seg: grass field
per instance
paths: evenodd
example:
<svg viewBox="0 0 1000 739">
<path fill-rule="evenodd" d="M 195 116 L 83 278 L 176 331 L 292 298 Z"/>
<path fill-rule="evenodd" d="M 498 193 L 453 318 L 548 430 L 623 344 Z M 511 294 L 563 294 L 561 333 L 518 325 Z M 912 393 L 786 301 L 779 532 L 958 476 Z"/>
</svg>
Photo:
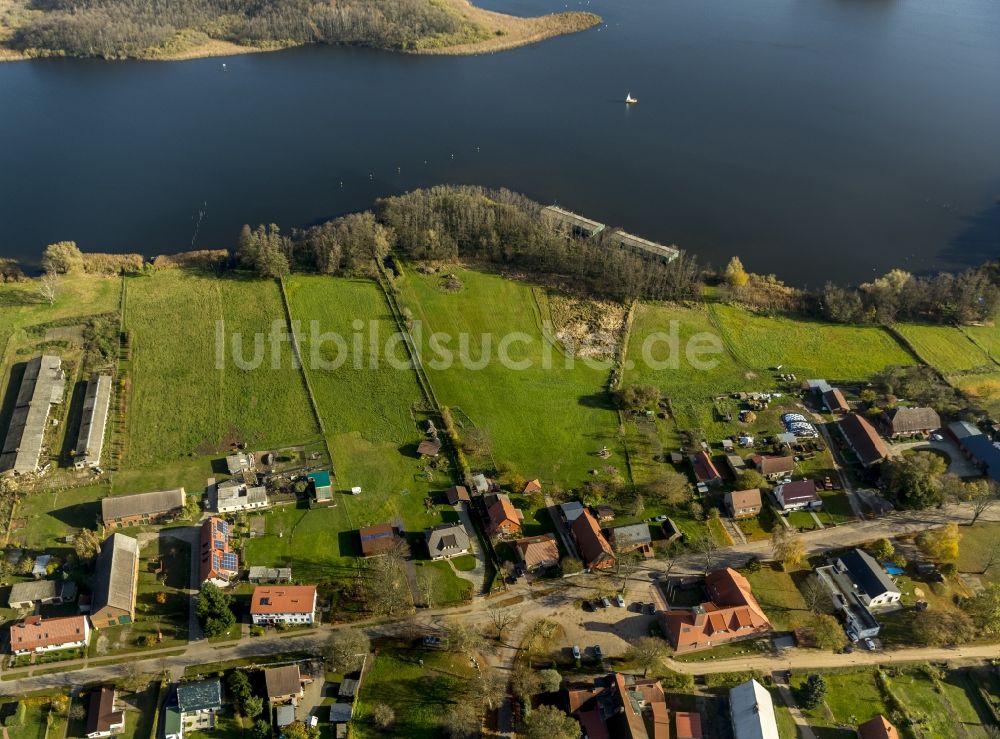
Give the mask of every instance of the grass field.
<svg viewBox="0 0 1000 739">
<path fill-rule="evenodd" d="M 224 452 L 231 441 L 242 440 L 257 448 L 303 442 L 317 438 L 318 431 L 311 412 L 301 372 L 293 366 L 289 342 L 278 344 L 278 368 L 272 368 L 269 338 L 273 321 L 285 322 L 278 284 L 268 280 L 210 277 L 179 270 L 165 270 L 127 280 L 125 322 L 132 348 L 126 466 L 132 468 L 190 455 Z M 224 321 L 225 344 L 220 369 L 216 336 L 219 321 Z M 252 363 L 257 340 L 261 341 L 261 366 L 242 370 L 238 363 Z M 239 356 L 232 341 L 238 335 L 242 342 Z"/>
<path fill-rule="evenodd" d="M 915 668 L 901 671 L 887 678 L 889 688 L 906 708 L 907 717 L 920 728 L 922 736 L 949 737 L 984 739 L 988 735 L 973 702 L 973 687 L 962 672 L 947 672 L 942 680 L 934 679 L 925 671 Z"/>
<path fill-rule="evenodd" d="M 400 518 L 409 530 L 419 530 L 441 522 L 442 508 L 425 508 L 424 498 L 452 484 L 444 454 L 433 466 L 417 456 L 416 447 L 425 434 L 419 425 L 423 400 L 413 368 L 393 368 L 380 356 L 376 367 L 369 360 L 367 341 L 372 329 L 385 341 L 397 331 L 381 290 L 372 281 L 337 279 L 326 277 L 294 277 L 285 284 L 294 319 L 301 321 L 303 337 L 301 343 L 304 362 L 332 450 L 340 494 L 357 485 L 364 489 L 361 498 L 338 496 L 338 503 L 356 527 Z M 337 349 L 332 342 L 320 343 L 309 338 L 309 325 L 313 320 L 323 333 L 335 332 L 353 345 L 356 321 L 361 322 L 366 343 L 363 357 L 353 356 L 341 366 L 326 368 L 310 359 L 314 353 L 324 362 L 334 363 Z M 402 349 L 397 357 L 406 359 Z"/>
<path fill-rule="evenodd" d="M 418 578 L 423 577 L 429 577 L 432 584 L 431 596 L 434 607 L 442 607 L 447 605 L 470 601 L 472 593 L 472 584 L 465 580 L 458 577 L 446 561 L 416 561 L 415 565 Z"/>
<path fill-rule="evenodd" d="M 916 324 L 899 324 L 895 328 L 909 343 L 924 362 L 946 374 L 969 371 L 989 367 L 996 367 L 987 355 L 963 330 L 949 326 L 920 325 Z"/>
<path fill-rule="evenodd" d="M 48 736 L 61 737 L 65 734 L 68 721 L 64 711 L 57 710 L 56 704 L 48 699 L 39 697 L 26 700 L 23 717 L 19 723 L 12 723 L 4 729 L 4 734 L 11 739 L 44 739 Z M 18 701 L 15 696 L 0 702 L 6 711 L 9 705 Z"/>
<path fill-rule="evenodd" d="M 865 380 L 889 365 L 914 363 L 913 359 L 886 330 L 878 327 L 860 327 L 755 315 L 739 308 L 714 303 L 709 309 L 726 345 L 744 365 L 759 370 L 782 365 L 785 372 L 791 372 L 804 377 L 819 377 L 834 381 Z"/>
<path fill-rule="evenodd" d="M 468 655 L 433 650 L 387 647 L 380 650 L 362 686 L 351 727 L 352 735 L 364 738 L 383 735 L 369 722 L 374 704 L 381 702 L 393 708 L 397 721 L 392 734 L 413 739 L 432 739 L 441 736 L 440 719 L 466 696 L 470 683 L 476 679 L 476 672 L 471 666 Z"/>
<path fill-rule="evenodd" d="M 960 572 L 977 572 L 981 571 L 987 559 L 989 549 L 994 546 L 1000 535 L 1000 523 L 985 523 L 981 521 L 972 527 L 965 527 L 961 529 L 962 535 L 959 559 L 957 563 Z M 985 582 L 994 583 L 1000 583 L 1000 565 L 994 565 L 982 578 Z"/>
<path fill-rule="evenodd" d="M 962 331 L 968 336 L 995 362 L 1000 363 L 1000 325 L 997 324 L 996 318 L 1000 318 L 1000 316 L 996 316 L 992 325 L 976 326 L 968 326 L 962 327 Z"/>
<path fill-rule="evenodd" d="M 828 690 L 825 703 L 812 710 L 802 709 L 807 721 L 821 739 L 831 739 L 839 737 L 854 739 L 856 732 L 842 727 L 855 727 L 877 714 L 890 715 L 876 677 L 873 671 L 855 671 L 857 672 L 825 674 Z M 791 684 L 794 692 L 805 680 L 806 674 L 792 675 Z"/>
<path fill-rule="evenodd" d="M 15 525 L 12 529 L 10 543 L 37 552 L 47 551 L 58 555 L 62 549 L 66 555 L 72 550 L 72 545 L 58 540 L 74 533 L 81 528 L 96 529 L 101 515 L 100 499 L 109 495 L 107 485 L 95 485 L 49 492 L 24 494 L 14 516 Z"/>
<path fill-rule="evenodd" d="M 454 414 L 459 421 L 466 419 L 488 432 L 495 462 L 508 464 L 528 479 L 540 478 L 544 484 L 567 488 L 579 485 L 600 462 L 596 455 L 604 445 L 619 453 L 617 416 L 605 391 L 610 368 L 589 366 L 577 358 L 569 369 L 562 351 L 542 334 L 542 312 L 531 285 L 492 275 L 458 269 L 454 271 L 464 287 L 455 293 L 439 288 L 438 277 L 407 273 L 403 287 L 404 303 L 422 323 L 422 343 L 428 374 L 441 403 L 461 409 Z M 462 334 L 468 335 L 466 356 L 472 361 L 464 363 L 456 357 L 450 367 L 433 361 L 429 338 L 432 332 L 444 332 L 452 338 L 448 347 L 458 355 Z M 510 343 L 507 353 L 511 366 L 530 363 L 526 368 L 512 369 L 499 359 L 500 341 L 516 334 L 520 340 Z M 621 455 L 615 452 L 609 463 L 622 467 Z M 550 368 L 545 369 L 546 357 L 550 358 Z"/>
<path fill-rule="evenodd" d="M 747 575 L 755 596 L 776 630 L 782 631 L 791 629 L 794 618 L 809 613 L 806 604 L 797 586 L 792 573 L 784 572 L 765 563 L 758 572 Z"/>
</svg>

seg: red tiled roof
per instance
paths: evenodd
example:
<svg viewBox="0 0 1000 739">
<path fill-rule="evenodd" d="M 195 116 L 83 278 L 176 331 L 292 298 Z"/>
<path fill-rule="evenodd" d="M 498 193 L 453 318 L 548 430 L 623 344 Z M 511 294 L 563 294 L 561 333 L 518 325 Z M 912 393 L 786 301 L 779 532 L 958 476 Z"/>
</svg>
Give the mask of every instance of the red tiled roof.
<svg viewBox="0 0 1000 739">
<path fill-rule="evenodd" d="M 529 494 L 541 491 L 542 487 L 540 482 L 537 478 L 528 482 L 523 490 L 523 494 Z"/>
<path fill-rule="evenodd" d="M 359 534 L 361 545 L 362 555 L 366 557 L 385 553 L 392 548 L 395 537 L 394 531 L 391 523 L 383 523 L 359 529 Z"/>
<path fill-rule="evenodd" d="M 762 504 L 761 493 L 759 488 L 746 490 L 734 491 L 728 494 L 733 509 L 737 510 L 749 508 L 760 508 Z"/>
<path fill-rule="evenodd" d="M 700 714 L 692 712 L 682 712 L 675 712 L 675 729 L 676 735 L 675 739 L 702 739 L 703 735 L 701 725 Z"/>
<path fill-rule="evenodd" d="M 824 403 L 831 412 L 848 412 L 850 409 L 843 394 L 839 388 L 833 388 L 823 394 Z"/>
<path fill-rule="evenodd" d="M 890 456 L 887 446 L 867 419 L 856 414 L 850 414 L 841 419 L 838 424 L 845 437 L 860 459 L 863 465 L 867 466 Z"/>
<path fill-rule="evenodd" d="M 790 473 L 794 471 L 794 457 L 789 455 L 783 456 L 757 455 L 752 455 L 750 459 L 761 474 L 766 475 L 776 475 L 784 473 Z"/>
<path fill-rule="evenodd" d="M 704 451 L 700 451 L 693 456 L 692 462 L 696 479 L 700 482 L 707 483 L 721 478 L 721 476 L 709 455 Z"/>
<path fill-rule="evenodd" d="M 495 501 L 488 510 L 489 520 L 489 534 L 494 535 L 501 533 L 511 533 L 521 529 L 522 514 L 514 507 L 507 495 L 503 494 L 498 494 Z"/>
<path fill-rule="evenodd" d="M 537 536 L 526 538 L 515 541 L 514 545 L 526 567 L 530 569 L 548 562 L 558 562 L 559 556 L 558 547 L 554 535 L 550 534 L 545 534 Z"/>
<path fill-rule="evenodd" d="M 259 586 L 255 588 L 252 596 L 250 614 L 259 615 L 293 613 L 313 613 L 317 588 L 313 585 L 307 586 Z"/>
<path fill-rule="evenodd" d="M 453 486 L 446 491 L 447 500 L 453 505 L 463 501 L 470 501 L 470 497 L 467 489 L 463 486 Z"/>
<path fill-rule="evenodd" d="M 706 578 L 705 585 L 711 600 L 694 609 L 671 609 L 664 612 L 662 616 L 664 631 L 677 652 L 699 649 L 771 630 L 771 625 L 752 593 L 749 583 L 741 574 L 730 568 L 711 572 Z"/>
<path fill-rule="evenodd" d="M 202 581 L 219 578 L 227 578 L 238 573 L 238 555 L 232 551 L 228 527 L 225 521 L 217 517 L 211 517 L 203 522 L 200 537 L 201 548 L 200 573 Z"/>
<path fill-rule="evenodd" d="M 614 554 L 610 545 L 601 532 L 599 526 L 594 518 L 586 508 L 582 513 L 572 524 L 571 531 L 587 567 L 609 567 L 614 561 Z"/>
<path fill-rule="evenodd" d="M 29 616 L 21 622 L 11 626 L 11 647 L 13 651 L 29 651 L 42 647 L 52 647 L 84 640 L 87 632 L 86 616 L 75 616 L 45 619 L 40 616 Z"/>
<path fill-rule="evenodd" d="M 878 715 L 858 727 L 858 735 L 859 739 L 899 739 L 899 735 L 897 730 L 883 715 Z"/>
</svg>

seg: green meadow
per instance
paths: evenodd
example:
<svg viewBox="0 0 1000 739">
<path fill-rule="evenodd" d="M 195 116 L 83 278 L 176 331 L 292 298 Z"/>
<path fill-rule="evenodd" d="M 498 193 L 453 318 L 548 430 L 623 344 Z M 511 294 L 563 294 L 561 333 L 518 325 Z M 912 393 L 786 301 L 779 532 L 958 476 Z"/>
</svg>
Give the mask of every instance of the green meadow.
<svg viewBox="0 0 1000 739">
<path fill-rule="evenodd" d="M 589 470 L 602 465 L 597 453 L 605 446 L 616 452 L 620 449 L 617 417 L 606 389 L 610 366 L 590 366 L 579 358 L 567 359 L 555 342 L 543 333 L 543 320 L 548 320 L 544 294 L 527 284 L 490 274 L 457 269 L 453 272 L 462 286 L 456 292 L 443 289 L 440 276 L 406 273 L 401 287 L 404 307 L 409 309 L 418 323 L 425 368 L 440 402 L 452 408 L 458 422 L 471 423 L 488 433 L 495 462 L 508 465 L 528 479 L 540 478 L 544 484 L 573 488 L 587 478 Z M 431 336 L 435 331 L 452 337 L 449 343 L 438 344 L 454 353 L 454 362 L 438 362 L 444 353 L 432 351 Z M 463 335 L 467 337 L 464 363 L 459 358 Z M 620 464 L 621 456 L 614 453 L 610 464 Z M 503 347 L 507 361 L 500 360 L 501 344 L 508 337 Z"/>
<path fill-rule="evenodd" d="M 889 365 L 913 364 L 915 359 L 882 327 L 862 327 L 757 315 L 736 307 L 713 303 L 709 309 L 724 342 L 743 365 L 760 371 L 781 365 L 784 371 L 807 377 L 817 377 L 835 381 L 866 380 Z"/>
<path fill-rule="evenodd" d="M 899 324 L 895 328 L 909 343 L 924 362 L 946 374 L 971 371 L 986 368 L 997 368 L 984 350 L 963 330 L 950 326 L 940 326 L 909 324 Z"/>
<path fill-rule="evenodd" d="M 285 322 L 278 283 L 267 280 L 203 276 L 180 270 L 164 270 L 128 279 L 126 290 L 125 324 L 131 347 L 131 363 L 126 466 L 133 468 L 195 454 L 223 453 L 232 441 L 244 441 L 256 449 L 311 441 L 319 436 L 300 369 L 294 368 L 289 341 L 277 344 L 278 368 L 272 367 L 270 334 L 273 321 Z M 219 321 L 224 321 L 225 346 L 220 359 L 216 339 Z M 252 364 L 258 336 L 263 354 L 259 367 Z M 233 338 L 240 337 L 241 345 L 234 347 Z"/>
</svg>

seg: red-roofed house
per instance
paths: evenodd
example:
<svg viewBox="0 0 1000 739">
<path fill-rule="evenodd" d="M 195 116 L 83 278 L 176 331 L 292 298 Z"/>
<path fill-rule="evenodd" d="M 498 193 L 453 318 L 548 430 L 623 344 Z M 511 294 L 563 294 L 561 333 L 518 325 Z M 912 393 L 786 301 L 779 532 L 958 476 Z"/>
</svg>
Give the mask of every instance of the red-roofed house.
<svg viewBox="0 0 1000 739">
<path fill-rule="evenodd" d="M 722 478 L 711 457 L 706 451 L 700 451 L 691 457 L 691 461 L 693 468 L 696 480 L 701 483 L 710 484 L 716 484 L 720 482 Z"/>
<path fill-rule="evenodd" d="M 888 447 L 868 420 L 858 414 L 849 414 L 838 421 L 838 426 L 844 438 L 864 467 L 869 467 L 889 457 Z"/>
<path fill-rule="evenodd" d="M 675 723 L 675 732 L 674 739 L 703 739 L 700 714 L 692 712 L 679 711 L 674 713 Z"/>
<path fill-rule="evenodd" d="M 668 608 L 661 616 L 664 633 L 677 653 L 686 653 L 710 648 L 727 642 L 754 637 L 770 632 L 773 628 L 753 595 L 749 582 L 740 574 L 730 567 L 710 573 L 706 578 L 705 584 L 710 600 L 692 608 Z"/>
<path fill-rule="evenodd" d="M 38 653 L 87 646 L 90 634 L 90 625 L 85 615 L 46 619 L 34 614 L 11 626 L 10 631 L 11 651 L 15 654 Z"/>
<path fill-rule="evenodd" d="M 317 588 L 313 585 L 306 586 L 277 585 L 255 587 L 251 600 L 250 614 L 254 625 L 273 625 L 278 623 L 297 624 L 310 624 L 314 622 L 317 602 Z"/>
<path fill-rule="evenodd" d="M 749 460 L 760 474 L 769 479 L 777 479 L 792 474 L 794 471 L 795 461 L 793 456 L 782 456 L 760 455 L 750 455 Z"/>
<path fill-rule="evenodd" d="M 609 543 L 603 535 L 597 522 L 588 510 L 584 509 L 580 516 L 572 523 L 571 532 L 586 567 L 590 569 L 605 569 L 610 567 L 614 564 L 615 558 L 613 550 Z"/>
<path fill-rule="evenodd" d="M 514 546 L 527 571 L 532 572 L 536 570 L 556 566 L 559 560 L 559 551 L 554 534 L 548 533 L 536 536 L 520 539 L 514 542 Z"/>
<path fill-rule="evenodd" d="M 523 494 L 527 495 L 539 492 L 541 492 L 542 488 L 540 481 L 537 478 L 526 483 Z"/>
<path fill-rule="evenodd" d="M 897 729 L 883 715 L 877 715 L 857 728 L 858 739 L 899 739 L 899 735 Z"/>
<path fill-rule="evenodd" d="M 594 680 L 593 685 L 568 687 L 564 693 L 568 714 L 577 718 L 586 737 L 592 739 L 670 739 L 670 721 L 664 692 L 658 681 L 620 673 L 614 673 Z"/>
<path fill-rule="evenodd" d="M 489 522 L 487 528 L 488 534 L 492 537 L 504 537 L 515 536 L 521 532 L 523 518 L 523 514 L 519 509 L 515 508 L 506 494 L 500 493 L 495 496 L 495 501 L 489 506 L 488 511 Z"/>
<path fill-rule="evenodd" d="M 210 582 L 221 587 L 225 585 L 239 573 L 238 556 L 232 549 L 229 529 L 229 525 L 223 520 L 217 517 L 211 517 L 202 523 L 200 539 L 201 550 L 200 571 L 201 583 Z"/>
</svg>

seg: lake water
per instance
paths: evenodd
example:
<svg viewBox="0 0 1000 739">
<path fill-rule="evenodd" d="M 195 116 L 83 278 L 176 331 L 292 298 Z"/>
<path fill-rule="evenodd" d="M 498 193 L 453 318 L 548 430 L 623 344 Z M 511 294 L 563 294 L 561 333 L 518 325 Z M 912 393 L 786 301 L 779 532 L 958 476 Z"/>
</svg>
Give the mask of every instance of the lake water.
<svg viewBox="0 0 1000 739">
<path fill-rule="evenodd" d="M 597 0 L 577 6 L 603 15 L 606 26 L 524 48 L 480 57 L 415 57 L 357 49 L 317 48 L 176 63 L 53 60 L 0 65 L 0 253 L 33 261 L 48 242 L 73 238 L 86 250 L 160 252 L 231 245 L 243 222 L 302 226 L 370 205 L 377 196 L 440 182 L 505 186 L 698 254 L 716 265 L 739 253 L 749 268 L 802 284 L 864 280 L 895 266 L 921 271 L 975 264 L 1000 254 L 1000 9 L 998 0 Z M 552 0 L 489 0 L 489 8 L 527 14 L 564 9 Z M 622 101 L 629 90 L 641 102 L 628 110 Z"/>
</svg>

